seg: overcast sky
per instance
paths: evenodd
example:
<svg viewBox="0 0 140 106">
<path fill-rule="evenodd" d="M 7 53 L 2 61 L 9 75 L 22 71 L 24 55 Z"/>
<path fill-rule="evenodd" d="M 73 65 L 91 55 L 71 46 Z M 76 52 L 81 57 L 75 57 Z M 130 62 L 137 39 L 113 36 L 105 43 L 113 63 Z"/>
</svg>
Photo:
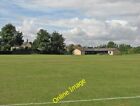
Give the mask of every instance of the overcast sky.
<svg viewBox="0 0 140 106">
<path fill-rule="evenodd" d="M 56 31 L 57 31 L 63 34 L 63 35 L 66 39 L 66 43 L 73 43 L 91 46 L 100 45 L 98 44 L 103 44 L 109 41 L 114 41 L 117 43 L 125 43 L 130 44 L 134 46 L 140 45 L 140 0 L 0 0 L 0 27 L 1 27 L 8 23 L 11 23 L 16 26 L 18 30 L 22 31 L 24 35 L 24 39 L 28 39 L 32 41 L 36 36 L 36 32 L 41 28 L 48 30 L 49 32 Z"/>
</svg>

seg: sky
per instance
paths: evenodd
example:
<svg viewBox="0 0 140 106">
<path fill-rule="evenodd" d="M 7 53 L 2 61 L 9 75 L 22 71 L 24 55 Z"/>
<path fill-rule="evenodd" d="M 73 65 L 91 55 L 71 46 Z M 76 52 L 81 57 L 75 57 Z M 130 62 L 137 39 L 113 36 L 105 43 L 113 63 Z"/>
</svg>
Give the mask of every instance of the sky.
<svg viewBox="0 0 140 106">
<path fill-rule="evenodd" d="M 36 37 L 36 33 L 42 28 L 46 30 L 51 33 L 54 31 L 56 31 L 62 34 L 66 40 L 65 42 L 68 44 L 74 43 L 75 44 L 80 44 L 84 46 L 95 46 L 107 43 L 109 41 L 113 41 L 118 44 L 122 43 L 131 44 L 132 46 L 136 46 L 140 45 L 140 0 L 0 0 L 0 29 L 6 24 L 11 23 L 16 26 L 17 30 L 22 31 L 25 40 L 27 39 L 33 41 Z"/>
</svg>

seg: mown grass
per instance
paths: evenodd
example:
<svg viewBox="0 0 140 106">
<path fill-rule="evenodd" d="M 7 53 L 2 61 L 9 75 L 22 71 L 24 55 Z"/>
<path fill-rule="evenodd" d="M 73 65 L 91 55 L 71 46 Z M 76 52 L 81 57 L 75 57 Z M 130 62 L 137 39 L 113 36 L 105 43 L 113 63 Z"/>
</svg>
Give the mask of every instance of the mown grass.
<svg viewBox="0 0 140 106">
<path fill-rule="evenodd" d="M 99 56 L 65 56 L 31 55 L 1 55 L 0 58 L 0 105 L 7 104 L 15 104 L 37 102 L 52 102 L 52 99 L 65 90 L 82 79 L 85 79 L 87 83 L 84 87 L 82 87 L 69 95 L 63 100 L 78 100 L 87 99 L 102 98 L 115 97 L 136 96 L 140 95 L 140 55 L 135 55 L 113 56 L 103 56 L 105 55 Z M 48 106 L 140 106 L 140 98 L 136 99 L 121 100 L 101 101 L 85 102 L 75 103 L 57 104 L 45 105 Z"/>
</svg>

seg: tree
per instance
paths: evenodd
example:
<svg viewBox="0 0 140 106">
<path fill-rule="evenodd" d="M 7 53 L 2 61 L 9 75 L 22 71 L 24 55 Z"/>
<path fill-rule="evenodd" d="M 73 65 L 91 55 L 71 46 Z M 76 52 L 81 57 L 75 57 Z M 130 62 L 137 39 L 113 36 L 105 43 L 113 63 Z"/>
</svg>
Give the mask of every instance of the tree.
<svg viewBox="0 0 140 106">
<path fill-rule="evenodd" d="M 17 31 L 16 30 L 15 26 L 14 26 L 11 24 L 7 24 L 1 29 L 0 36 L 2 40 L 2 45 L 1 46 L 3 47 L 0 47 L 4 49 L 2 50 L 10 50 L 12 46 L 17 45 L 21 45 L 23 42 L 22 37 L 23 39 L 22 33 Z"/>
<path fill-rule="evenodd" d="M 39 50 L 43 53 L 49 53 L 50 51 L 50 46 L 51 48 L 50 41 L 50 35 L 46 30 L 42 29 L 41 28 L 37 34 L 37 38 L 34 40 L 33 44 L 33 48 Z"/>
<path fill-rule="evenodd" d="M 1 38 L 0 39 L 0 51 L 2 48 L 2 42 L 3 42 Z"/>
<path fill-rule="evenodd" d="M 32 47 L 33 50 L 37 50 L 38 48 L 39 43 L 37 39 L 36 38 L 33 42 Z"/>
<path fill-rule="evenodd" d="M 116 45 L 113 41 L 109 41 L 107 45 L 108 48 L 117 48 L 117 43 Z"/>
<path fill-rule="evenodd" d="M 1 34 L 1 38 L 2 38 L 5 45 L 7 45 L 7 44 L 11 46 L 15 45 L 14 44 L 14 37 L 16 33 L 16 29 L 15 26 L 12 25 L 12 24 L 8 24 L 6 25 L 1 29 L 1 33 L 0 34 Z"/>
<path fill-rule="evenodd" d="M 75 47 L 73 48 L 77 49 L 81 49 L 83 47 L 79 44 L 77 44 L 73 46 Z"/>
<path fill-rule="evenodd" d="M 17 30 L 14 41 L 14 44 L 19 46 L 23 44 L 24 40 L 23 39 L 22 32 L 18 32 Z"/>
<path fill-rule="evenodd" d="M 46 31 L 47 30 L 42 29 L 37 33 L 37 37 L 34 41 L 33 44 L 33 48 L 34 50 L 38 50 L 42 52 L 40 53 L 47 53 L 56 54 L 60 54 L 64 53 L 65 49 L 65 45 L 64 40 L 65 40 L 62 35 L 62 34 L 57 33 L 59 32 L 54 32 L 51 34 Z"/>
<path fill-rule="evenodd" d="M 136 47 L 133 48 L 133 53 L 140 53 L 140 46 Z"/>
<path fill-rule="evenodd" d="M 130 45 L 125 44 L 121 44 L 119 45 L 119 49 L 122 55 L 123 54 L 128 54 L 129 52 L 132 48 Z"/>
<path fill-rule="evenodd" d="M 57 32 L 53 32 L 51 38 L 51 53 L 56 54 L 63 54 L 65 50 L 65 42 L 64 44 L 65 39 L 63 38 L 62 34 L 60 34 Z"/>
<path fill-rule="evenodd" d="M 75 49 L 74 44 L 71 44 L 67 46 L 67 50 L 68 54 L 72 54 L 74 50 Z"/>
</svg>

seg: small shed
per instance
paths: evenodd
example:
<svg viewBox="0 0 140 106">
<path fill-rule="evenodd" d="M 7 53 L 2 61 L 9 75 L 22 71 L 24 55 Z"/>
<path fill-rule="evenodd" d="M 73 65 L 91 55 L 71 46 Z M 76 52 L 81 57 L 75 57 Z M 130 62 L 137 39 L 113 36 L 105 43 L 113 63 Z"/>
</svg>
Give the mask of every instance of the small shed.
<svg viewBox="0 0 140 106">
<path fill-rule="evenodd" d="M 75 49 L 73 52 L 74 55 L 82 55 L 82 51 L 79 49 Z"/>
</svg>

